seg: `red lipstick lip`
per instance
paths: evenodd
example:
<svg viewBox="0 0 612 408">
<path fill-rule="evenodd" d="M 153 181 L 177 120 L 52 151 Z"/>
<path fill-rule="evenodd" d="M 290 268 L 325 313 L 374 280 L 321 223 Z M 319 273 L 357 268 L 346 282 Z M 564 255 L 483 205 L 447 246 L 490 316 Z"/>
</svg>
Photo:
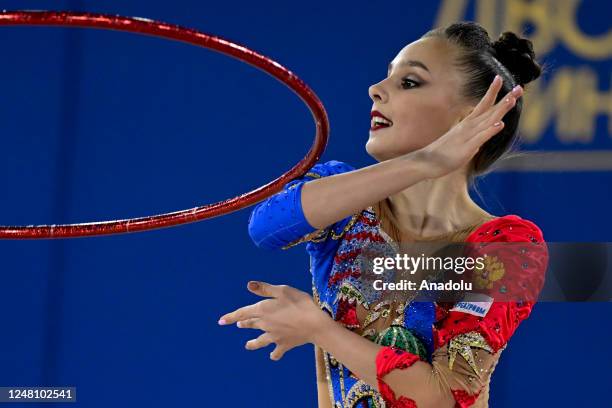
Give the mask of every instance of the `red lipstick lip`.
<svg viewBox="0 0 612 408">
<path fill-rule="evenodd" d="M 371 111 L 371 119 L 375 116 L 381 117 L 382 118 L 391 122 L 392 121 L 383 115 L 383 114 L 376 110 L 372 110 L 374 111 Z"/>
<path fill-rule="evenodd" d="M 376 110 L 372 110 L 374 111 L 371 111 L 371 119 L 376 116 L 380 117 L 392 123 L 392 121 L 383 115 L 383 114 Z M 389 127 L 390 126 L 378 125 L 378 124 L 374 126 L 371 126 L 370 130 L 375 131 L 380 129 Z"/>
</svg>

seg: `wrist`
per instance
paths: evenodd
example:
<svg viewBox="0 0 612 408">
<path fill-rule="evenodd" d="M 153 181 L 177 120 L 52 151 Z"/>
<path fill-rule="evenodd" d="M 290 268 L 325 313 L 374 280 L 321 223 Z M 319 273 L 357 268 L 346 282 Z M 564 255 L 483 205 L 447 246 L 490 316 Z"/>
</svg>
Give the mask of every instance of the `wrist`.
<svg viewBox="0 0 612 408">
<path fill-rule="evenodd" d="M 320 346 L 323 341 L 324 336 L 337 327 L 339 324 L 335 321 L 325 312 L 322 309 L 320 314 L 310 333 L 309 342 Z"/>
<path fill-rule="evenodd" d="M 420 181 L 436 177 L 432 170 L 431 161 L 426 151 L 422 149 L 420 149 L 406 154 L 400 157 L 402 162 L 405 167 L 405 174 L 410 174 L 416 177 Z"/>
</svg>

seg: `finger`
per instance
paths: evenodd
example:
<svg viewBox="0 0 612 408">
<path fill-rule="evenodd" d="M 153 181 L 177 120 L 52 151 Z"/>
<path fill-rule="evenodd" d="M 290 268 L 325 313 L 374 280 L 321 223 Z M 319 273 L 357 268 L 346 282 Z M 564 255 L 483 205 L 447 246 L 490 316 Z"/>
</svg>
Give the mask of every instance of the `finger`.
<svg viewBox="0 0 612 408">
<path fill-rule="evenodd" d="M 238 321 L 249 319 L 249 318 L 260 317 L 259 310 L 259 303 L 251 305 L 249 305 L 238 309 L 234 311 L 224 315 L 220 318 L 218 323 L 222 325 L 232 324 Z"/>
<path fill-rule="evenodd" d="M 468 140 L 472 139 L 482 132 L 487 132 L 499 126 L 495 125 L 503 120 L 506 114 L 514 107 L 516 101 L 512 96 L 505 98 L 501 101 L 491 110 L 480 117 L 478 123 L 474 128 L 474 131 L 470 134 L 468 134 Z"/>
<path fill-rule="evenodd" d="M 474 109 L 471 114 L 473 116 L 477 116 L 487 111 L 490 107 L 494 105 L 497 95 L 502 86 L 503 82 L 500 76 L 496 75 L 493 81 L 490 85 L 486 93 Z"/>
<path fill-rule="evenodd" d="M 496 105 L 491 111 L 493 123 L 499 120 L 508 112 L 514 107 L 517 101 L 523 94 L 523 87 L 517 86 L 511 91 L 506 94 Z"/>
<path fill-rule="evenodd" d="M 273 342 L 269 333 L 264 333 L 260 335 L 260 336 L 255 339 L 250 340 L 245 344 L 245 348 L 249 350 L 255 350 L 266 346 L 272 343 Z"/>
<path fill-rule="evenodd" d="M 501 121 L 510 110 L 514 108 L 518 99 L 523 93 L 523 89 L 518 85 L 501 100 L 487 113 L 480 117 L 479 124 L 476 128 L 476 133 L 487 130 L 496 123 Z"/>
<path fill-rule="evenodd" d="M 274 350 L 270 353 L 270 358 L 275 361 L 277 361 L 281 359 L 287 350 L 286 348 L 280 345 L 277 345 Z"/>
<path fill-rule="evenodd" d="M 247 286 L 248 290 L 260 296 L 268 297 L 272 297 L 276 298 L 281 296 L 286 289 L 288 285 L 274 285 L 264 282 L 250 281 Z"/>
<path fill-rule="evenodd" d="M 467 148 L 471 150 L 477 150 L 488 140 L 503 129 L 505 125 L 503 121 L 500 120 L 494 124 L 483 130 L 479 132 L 471 139 L 467 143 Z"/>
<path fill-rule="evenodd" d="M 262 329 L 261 328 L 260 326 L 261 320 L 260 318 L 251 318 L 246 320 L 238 321 L 237 323 L 237 327 L 242 328 Z"/>
</svg>

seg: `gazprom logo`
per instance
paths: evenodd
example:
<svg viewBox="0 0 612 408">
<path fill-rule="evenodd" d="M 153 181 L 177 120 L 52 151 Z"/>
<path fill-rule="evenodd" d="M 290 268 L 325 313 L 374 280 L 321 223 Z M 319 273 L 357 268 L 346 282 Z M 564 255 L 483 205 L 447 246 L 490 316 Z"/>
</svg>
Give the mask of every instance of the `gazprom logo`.
<svg viewBox="0 0 612 408">
<path fill-rule="evenodd" d="M 481 317 L 483 317 L 487 314 L 489 309 L 491 305 L 491 302 L 458 302 L 450 311 L 457 311 L 470 314 Z"/>
</svg>

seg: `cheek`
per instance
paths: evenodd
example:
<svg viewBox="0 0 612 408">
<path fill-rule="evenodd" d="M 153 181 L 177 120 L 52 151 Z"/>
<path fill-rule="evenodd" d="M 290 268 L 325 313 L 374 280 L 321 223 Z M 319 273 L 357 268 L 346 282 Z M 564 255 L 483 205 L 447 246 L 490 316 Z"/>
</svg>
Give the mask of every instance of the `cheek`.
<svg viewBox="0 0 612 408">
<path fill-rule="evenodd" d="M 450 128 L 447 117 L 448 113 L 448 108 L 435 104 L 431 104 L 409 112 L 401 116 L 399 121 L 394 123 L 395 131 L 398 141 L 410 148 L 421 148 L 431 143 L 441 136 Z"/>
<path fill-rule="evenodd" d="M 390 128 L 371 135 L 366 144 L 366 151 L 373 157 L 379 160 L 385 160 L 418 150 L 433 142 L 449 130 L 452 124 L 452 108 L 443 96 L 419 95 L 415 100 L 415 95 L 411 95 L 407 98 L 397 102 L 397 106 L 411 108 L 402 110 L 395 109 L 393 113 L 394 125 Z"/>
</svg>

